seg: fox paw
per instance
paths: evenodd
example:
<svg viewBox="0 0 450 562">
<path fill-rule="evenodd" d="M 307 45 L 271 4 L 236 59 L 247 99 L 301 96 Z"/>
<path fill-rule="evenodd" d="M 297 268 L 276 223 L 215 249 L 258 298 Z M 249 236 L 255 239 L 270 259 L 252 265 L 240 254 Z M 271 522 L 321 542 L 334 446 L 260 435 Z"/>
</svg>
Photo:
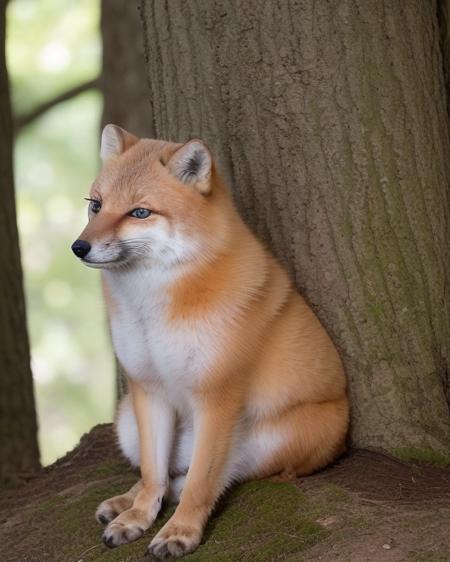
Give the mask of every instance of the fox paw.
<svg viewBox="0 0 450 562">
<path fill-rule="evenodd" d="M 97 509 L 95 514 L 95 518 L 101 525 L 106 525 L 116 518 L 119 513 L 111 506 L 105 501 L 100 504 Z"/>
<path fill-rule="evenodd" d="M 122 496 L 117 496 L 107 500 L 103 501 L 97 508 L 95 515 L 95 519 L 101 524 L 106 525 L 116 518 L 119 514 L 130 508 L 132 506 L 133 500 L 124 495 Z"/>
<path fill-rule="evenodd" d="M 134 541 L 140 538 L 149 526 L 148 522 L 143 513 L 135 509 L 129 509 L 121 514 L 115 519 L 109 523 L 103 533 L 102 539 L 105 545 L 111 548 Z"/>
<path fill-rule="evenodd" d="M 182 525 L 178 525 L 169 521 L 159 532 L 154 538 L 148 547 L 151 554 L 160 559 L 177 558 L 185 555 L 194 551 L 200 543 L 202 536 L 201 530 L 188 526 Z"/>
</svg>

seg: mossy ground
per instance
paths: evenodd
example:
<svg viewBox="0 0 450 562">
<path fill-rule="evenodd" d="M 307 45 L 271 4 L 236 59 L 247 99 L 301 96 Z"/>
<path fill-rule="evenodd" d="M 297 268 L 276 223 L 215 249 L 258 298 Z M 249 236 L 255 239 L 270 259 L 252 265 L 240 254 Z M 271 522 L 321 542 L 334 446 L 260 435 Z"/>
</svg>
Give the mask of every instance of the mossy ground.
<svg viewBox="0 0 450 562">
<path fill-rule="evenodd" d="M 446 456 L 430 449 L 421 449 L 413 447 L 403 447 L 401 448 L 397 448 L 393 450 L 393 454 L 395 457 L 408 462 L 412 462 L 416 461 L 421 462 L 428 463 L 436 467 L 443 468 L 450 466 L 450 459 Z"/>
<path fill-rule="evenodd" d="M 238 560 L 253 562 L 268 560 L 296 560 L 299 553 L 321 540 L 328 534 L 327 530 L 317 522 L 317 518 L 327 513 L 323 509 L 311 504 L 303 493 L 292 484 L 267 481 L 257 481 L 248 483 L 235 488 L 220 503 L 206 530 L 204 542 L 196 552 L 186 557 L 186 561 L 199 562 L 205 561 L 230 562 Z M 30 552 L 40 543 L 45 560 L 75 562 L 141 562 L 150 560 L 145 550 L 153 535 L 172 513 L 174 508 L 166 508 L 155 526 L 138 541 L 114 550 L 107 549 L 100 541 L 101 527 L 92 519 L 96 506 L 104 499 L 124 490 L 134 482 L 135 476 L 106 476 L 106 467 L 99 466 L 99 472 L 105 472 L 105 478 L 92 481 L 81 490 L 76 486 L 36 504 L 29 505 L 22 513 L 22 523 L 29 530 L 21 540 L 21 547 L 30 546 Z M 58 543 L 49 548 L 49 536 L 58 537 Z"/>
<path fill-rule="evenodd" d="M 333 561 L 346 562 L 450 562 L 450 540 L 448 530 L 450 514 L 450 471 L 421 465 L 419 469 L 374 453 L 357 452 L 344 459 L 336 466 L 314 476 L 290 483 L 279 483 L 272 481 L 255 481 L 235 487 L 222 499 L 208 525 L 201 546 L 184 560 L 188 562 L 259 562 L 272 561 L 305 562 Z M 103 500 L 129 488 L 137 479 L 111 446 L 110 429 L 106 427 L 88 436 L 73 453 L 18 487 L 0 492 L 0 562 L 149 562 L 153 559 L 146 551 L 152 537 L 172 513 L 174 508 L 165 508 L 155 525 L 137 542 L 111 550 L 107 549 L 101 541 L 102 527 L 95 522 L 93 515 L 98 504 Z"/>
</svg>

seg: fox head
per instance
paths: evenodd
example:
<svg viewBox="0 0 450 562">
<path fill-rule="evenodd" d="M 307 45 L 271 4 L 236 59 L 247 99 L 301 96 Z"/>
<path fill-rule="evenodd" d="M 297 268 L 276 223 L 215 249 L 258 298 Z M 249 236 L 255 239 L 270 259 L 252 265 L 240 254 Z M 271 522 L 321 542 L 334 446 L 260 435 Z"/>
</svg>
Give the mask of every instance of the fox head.
<svg viewBox="0 0 450 562">
<path fill-rule="evenodd" d="M 106 269 L 127 268 L 141 265 L 170 267 L 191 261 L 200 257 L 205 258 L 226 238 L 225 208 L 229 208 L 231 200 L 217 179 L 211 155 L 207 147 L 198 139 L 182 144 L 139 138 L 114 125 L 106 125 L 102 134 L 100 155 L 104 166 L 90 189 L 88 213 L 89 222 L 72 247 L 73 251 L 87 266 Z"/>
</svg>

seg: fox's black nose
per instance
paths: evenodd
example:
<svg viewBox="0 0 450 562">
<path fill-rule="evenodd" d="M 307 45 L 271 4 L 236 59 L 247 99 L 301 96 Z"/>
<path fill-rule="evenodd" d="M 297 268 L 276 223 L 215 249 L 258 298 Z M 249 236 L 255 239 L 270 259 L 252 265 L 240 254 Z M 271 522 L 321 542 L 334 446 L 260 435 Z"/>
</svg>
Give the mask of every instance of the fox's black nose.
<svg viewBox="0 0 450 562">
<path fill-rule="evenodd" d="M 71 248 L 75 255 L 80 258 L 84 258 L 89 252 L 91 248 L 91 247 L 90 243 L 84 240 L 77 240 L 72 244 Z"/>
</svg>

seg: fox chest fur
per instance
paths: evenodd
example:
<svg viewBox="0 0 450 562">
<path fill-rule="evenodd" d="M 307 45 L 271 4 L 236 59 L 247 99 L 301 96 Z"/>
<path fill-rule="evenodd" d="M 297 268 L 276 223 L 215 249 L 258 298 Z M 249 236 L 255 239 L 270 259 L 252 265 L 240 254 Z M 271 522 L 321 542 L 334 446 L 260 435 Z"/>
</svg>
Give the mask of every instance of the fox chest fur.
<svg viewBox="0 0 450 562">
<path fill-rule="evenodd" d="M 214 360 L 211 343 L 211 325 L 206 331 L 206 324 L 200 320 L 185 322 L 180 321 L 176 322 L 169 318 L 169 307 L 168 280 L 161 272 L 136 271 L 132 272 L 106 272 L 105 281 L 114 305 L 110 309 L 110 320 L 113 343 L 118 359 L 129 377 L 151 385 L 162 390 L 168 400 L 179 410 L 186 410 L 191 392 L 199 382 L 201 374 L 205 372 Z"/>
</svg>

